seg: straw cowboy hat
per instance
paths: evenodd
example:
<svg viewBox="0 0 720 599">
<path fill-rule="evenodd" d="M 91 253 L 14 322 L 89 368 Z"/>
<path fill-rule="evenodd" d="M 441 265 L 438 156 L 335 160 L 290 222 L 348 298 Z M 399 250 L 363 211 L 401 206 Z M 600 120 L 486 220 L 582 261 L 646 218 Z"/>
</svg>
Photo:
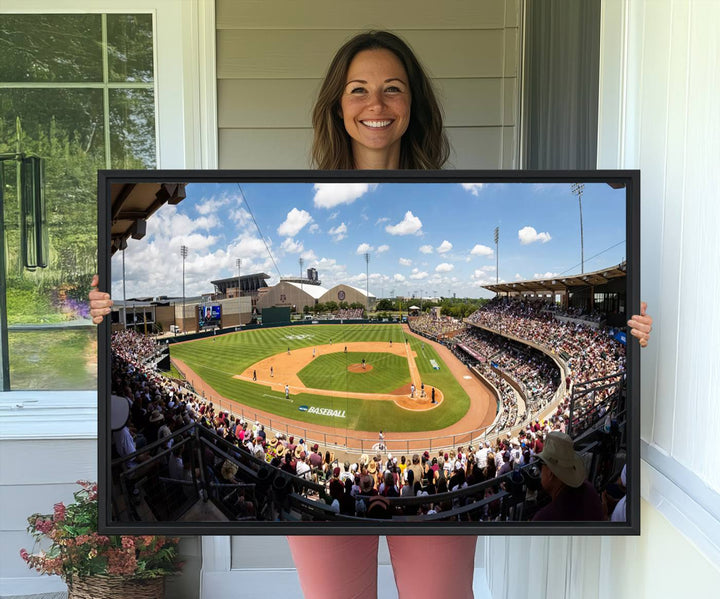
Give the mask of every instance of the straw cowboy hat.
<svg viewBox="0 0 720 599">
<path fill-rule="evenodd" d="M 294 454 L 296 459 L 302 459 L 301 455 L 304 453 L 304 452 L 301 446 L 299 445 L 295 447 Z"/>
<path fill-rule="evenodd" d="M 271 438 L 268 444 L 271 447 L 276 447 L 278 444 L 278 439 L 276 438 Z"/>
<path fill-rule="evenodd" d="M 368 468 L 368 473 L 373 474 L 375 474 L 377 469 L 377 466 L 375 461 L 373 461 L 369 463 Z"/>
<path fill-rule="evenodd" d="M 234 476 L 238 470 L 238 466 L 232 462 L 230 460 L 226 459 L 222 466 L 221 471 L 221 475 L 225 480 L 233 482 L 234 480 Z"/>
<path fill-rule="evenodd" d="M 577 488 L 583 483 L 587 475 L 583 459 L 575 452 L 573 442 L 570 436 L 558 431 L 552 431 L 546 437 L 543 449 L 536 457 L 546 465 L 557 478 L 570 487 Z"/>
<path fill-rule="evenodd" d="M 286 449 L 284 445 L 280 444 L 279 443 L 275 449 L 275 452 L 277 457 L 282 457 L 285 453 Z"/>
</svg>

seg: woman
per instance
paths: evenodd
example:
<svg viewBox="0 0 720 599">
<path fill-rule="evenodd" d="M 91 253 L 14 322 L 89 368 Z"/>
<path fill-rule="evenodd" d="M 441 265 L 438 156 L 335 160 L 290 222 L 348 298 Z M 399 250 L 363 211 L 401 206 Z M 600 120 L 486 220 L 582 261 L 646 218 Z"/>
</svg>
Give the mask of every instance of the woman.
<svg viewBox="0 0 720 599">
<path fill-rule="evenodd" d="M 314 165 L 321 169 L 441 169 L 449 155 L 449 145 L 442 127 L 442 115 L 429 79 L 410 48 L 397 36 L 383 31 L 358 34 L 339 49 L 331 63 L 322 85 L 312 116 L 314 131 L 312 158 Z M 458 599 L 471 598 L 476 536 L 391 537 L 387 539 L 399 597 L 451 596 Z M 377 536 L 293 536 L 288 538 L 304 595 L 311 598 L 338 597 L 338 589 L 352 589 L 353 597 L 368 598 L 377 596 Z M 418 574 L 418 564 L 426 563 L 428 556 L 439 556 L 453 564 L 453 577 L 429 577 Z M 98 324 L 109 311 L 112 303 L 108 294 L 93 290 L 90 295 L 92 320 Z M 645 313 L 644 303 L 640 314 L 628 322 L 642 346 L 646 344 L 652 321 Z M 420 486 L 420 480 L 415 480 L 414 487 Z M 328 563 L 334 564 L 332 568 L 323 568 Z"/>
</svg>

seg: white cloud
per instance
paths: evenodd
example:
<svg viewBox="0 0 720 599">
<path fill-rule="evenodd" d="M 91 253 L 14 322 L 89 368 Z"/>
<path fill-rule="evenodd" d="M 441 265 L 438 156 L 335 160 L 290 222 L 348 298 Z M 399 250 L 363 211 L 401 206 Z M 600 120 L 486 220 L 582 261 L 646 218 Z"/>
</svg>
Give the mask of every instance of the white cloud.
<svg viewBox="0 0 720 599">
<path fill-rule="evenodd" d="M 487 246 L 479 244 L 476 244 L 473 248 L 470 253 L 471 255 L 480 256 L 492 256 L 494 252 L 493 249 Z"/>
<path fill-rule="evenodd" d="M 401 274 L 397 273 L 393 276 L 393 280 L 396 282 L 404 282 L 406 281 L 406 277 Z"/>
<path fill-rule="evenodd" d="M 490 282 L 494 283 L 496 281 L 489 279 L 487 270 L 481 269 L 476 269 L 471 276 L 472 279 L 484 282 L 485 283 L 490 283 Z"/>
<path fill-rule="evenodd" d="M 420 252 L 424 254 L 432 254 L 434 250 L 433 251 L 433 247 L 430 245 L 424 245 L 419 248 Z"/>
<path fill-rule="evenodd" d="M 317 261 L 317 257 L 315 253 L 311 248 L 310 250 L 306 251 L 301 254 L 301 256 L 306 262 L 307 263 L 311 263 Z"/>
<path fill-rule="evenodd" d="M 343 221 L 341 224 L 336 227 L 329 229 L 328 233 L 333 237 L 334 241 L 338 242 L 345 238 L 347 231 L 347 227 Z"/>
<path fill-rule="evenodd" d="M 469 191 L 472 195 L 479 196 L 479 191 L 483 188 L 484 184 L 480 183 L 467 183 L 465 184 L 461 184 L 464 190 Z"/>
<path fill-rule="evenodd" d="M 402 258 L 402 256 L 399 260 L 399 264 L 404 266 L 408 266 L 412 265 L 412 260 L 410 259 Z"/>
<path fill-rule="evenodd" d="M 415 280 L 420 280 L 424 279 L 428 277 L 428 273 L 424 271 L 419 271 L 419 269 L 415 268 L 409 278 Z"/>
<path fill-rule="evenodd" d="M 436 272 L 450 272 L 454 269 L 454 265 L 447 263 L 442 263 L 438 265 L 437 265 L 435 269 Z"/>
<path fill-rule="evenodd" d="M 339 211 L 335 211 L 328 216 L 327 220 L 333 220 L 337 218 L 339 214 Z"/>
<path fill-rule="evenodd" d="M 296 235 L 308 224 L 312 222 L 312 218 L 308 212 L 304 210 L 298 210 L 297 208 L 293 208 L 288 214 L 284 222 L 278 227 L 277 231 L 280 236 L 292 237 Z"/>
<path fill-rule="evenodd" d="M 308 229 L 309 233 L 314 234 L 319 232 L 320 230 L 320 228 L 318 224 L 317 223 L 313 223 Z"/>
<path fill-rule="evenodd" d="M 382 245 L 377 248 L 376 253 L 379 254 L 386 252 L 390 249 L 390 246 L 385 244 L 386 245 Z"/>
<path fill-rule="evenodd" d="M 496 268 L 494 265 L 488 265 L 481 267 L 480 271 L 481 270 L 483 272 L 495 272 Z"/>
<path fill-rule="evenodd" d="M 314 199 L 314 205 L 318 208 L 325 208 L 329 209 L 342 204 L 351 204 L 368 192 L 374 190 L 378 184 L 350 183 L 319 183 L 314 185 L 315 194 Z"/>
<path fill-rule="evenodd" d="M 242 208 L 237 208 L 229 212 L 229 218 L 239 226 L 243 226 L 249 224 L 251 221 L 251 217 L 250 213 L 246 210 Z"/>
<path fill-rule="evenodd" d="M 522 276 L 518 273 L 515 274 L 515 279 L 517 280 L 521 280 L 522 278 Z"/>
<path fill-rule="evenodd" d="M 550 233 L 544 232 L 538 233 L 535 228 L 530 226 L 526 226 L 518 231 L 518 237 L 522 245 L 526 245 L 538 241 L 545 243 L 551 239 Z"/>
<path fill-rule="evenodd" d="M 264 243 L 260 238 L 249 237 L 245 237 L 240 239 L 228 248 L 228 253 L 242 259 L 254 259 L 265 258 L 267 255 L 267 250 Z"/>
<path fill-rule="evenodd" d="M 371 252 L 375 249 L 367 243 L 363 243 L 358 246 L 356 250 L 356 254 L 362 254 Z"/>
<path fill-rule="evenodd" d="M 379 217 L 375 224 L 376 226 L 390 221 L 391 220 L 387 217 Z"/>
<path fill-rule="evenodd" d="M 534 279 L 551 279 L 559 275 L 557 274 L 559 273 L 554 273 L 547 271 L 549 272 L 547 272 L 543 274 L 535 273 L 533 276 Z"/>
<path fill-rule="evenodd" d="M 389 225 L 385 227 L 386 232 L 392 235 L 409 235 L 418 233 L 422 227 L 422 222 L 418 217 L 414 216 L 411 211 L 407 211 L 402 221 L 395 225 Z"/>
<path fill-rule="evenodd" d="M 439 254 L 443 254 L 448 252 L 452 249 L 453 245 L 453 244 L 446 240 L 444 240 L 441 244 L 441 245 L 436 248 Z"/>
<path fill-rule="evenodd" d="M 280 247 L 284 251 L 288 253 L 301 253 L 304 249 L 302 242 L 296 242 L 293 238 L 289 237 L 282 242 Z"/>
<path fill-rule="evenodd" d="M 196 204 L 196 211 L 201 215 L 207 215 L 212 213 L 216 211 L 220 208 L 229 204 L 229 198 L 225 197 L 226 198 L 213 198 L 209 199 L 202 203 Z"/>
</svg>

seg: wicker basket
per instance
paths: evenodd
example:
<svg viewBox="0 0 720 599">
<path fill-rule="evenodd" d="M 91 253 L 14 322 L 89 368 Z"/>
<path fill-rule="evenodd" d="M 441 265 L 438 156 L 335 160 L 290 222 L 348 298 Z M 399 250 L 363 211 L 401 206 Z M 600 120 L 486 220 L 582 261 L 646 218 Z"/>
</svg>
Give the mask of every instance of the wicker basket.
<svg viewBox="0 0 720 599">
<path fill-rule="evenodd" d="M 68 599 L 164 599 L 165 578 L 161 577 L 149 579 L 131 579 L 120 576 L 91 576 L 84 578 L 77 578 L 68 583 Z"/>
</svg>

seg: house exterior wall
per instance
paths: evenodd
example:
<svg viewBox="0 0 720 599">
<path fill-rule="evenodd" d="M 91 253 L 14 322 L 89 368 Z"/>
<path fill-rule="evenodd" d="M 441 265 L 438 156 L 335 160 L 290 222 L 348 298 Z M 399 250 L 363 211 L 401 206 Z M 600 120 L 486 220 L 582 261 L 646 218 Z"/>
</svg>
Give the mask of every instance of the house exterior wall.
<svg viewBox="0 0 720 599">
<path fill-rule="evenodd" d="M 335 51 L 354 34 L 370 29 L 392 29 L 408 41 L 434 79 L 445 114 L 445 125 L 452 148 L 449 168 L 517 168 L 518 140 L 521 23 L 519 0 L 490 0 L 434 2 L 430 0 L 366 1 L 360 11 L 357 4 L 349 0 L 323 0 L 307 5 L 288 0 L 269 3 L 229 0 L 216 1 L 219 167 L 224 168 L 310 168 L 309 153 L 312 136 L 310 116 L 318 88 Z"/>
</svg>

